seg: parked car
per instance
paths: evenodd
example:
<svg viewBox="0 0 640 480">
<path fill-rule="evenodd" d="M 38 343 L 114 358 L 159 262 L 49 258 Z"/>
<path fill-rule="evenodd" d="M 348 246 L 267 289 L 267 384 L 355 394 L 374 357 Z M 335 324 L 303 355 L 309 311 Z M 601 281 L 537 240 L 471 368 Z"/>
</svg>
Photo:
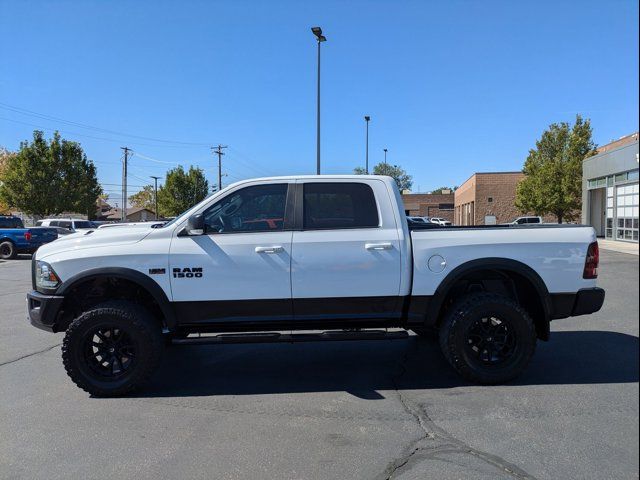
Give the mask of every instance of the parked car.
<svg viewBox="0 0 640 480">
<path fill-rule="evenodd" d="M 94 230 L 90 235 L 68 236 L 38 249 L 34 262 L 33 289 L 27 296 L 30 321 L 36 327 L 53 332 L 66 332 L 62 347 L 63 364 L 69 376 L 81 388 L 97 396 L 124 395 L 149 378 L 158 365 L 165 344 L 181 345 L 406 338 L 408 329 L 422 335 L 435 329 L 446 361 L 465 379 L 485 385 L 511 381 L 525 369 L 533 354 L 537 340 L 550 340 L 550 320 L 598 312 L 604 301 L 604 290 L 596 286 L 599 256 L 594 228 L 584 226 L 538 225 L 534 236 L 527 226 L 442 227 L 406 221 L 399 190 L 392 178 L 379 176 L 303 176 L 247 180 L 230 185 L 159 228 L 110 228 Z M 396 326 L 405 330 L 386 332 Z"/>
<path fill-rule="evenodd" d="M 450 226 L 451 224 L 451 222 L 443 218 L 435 217 L 433 217 L 430 219 L 431 223 L 438 224 L 444 226 Z"/>
<path fill-rule="evenodd" d="M 517 225 L 526 224 L 540 224 L 544 223 L 542 217 L 538 216 L 524 216 L 516 218 L 513 222 L 512 220 L 511 224 Z"/>
<path fill-rule="evenodd" d="M 68 230 L 72 233 L 79 231 L 84 231 L 98 228 L 94 222 L 86 220 L 76 219 L 70 219 L 51 218 L 47 219 L 39 220 L 36 223 L 37 226 L 54 227 L 58 227 L 63 228 Z"/>
<path fill-rule="evenodd" d="M 426 223 L 430 223 L 430 219 L 427 217 L 411 216 L 407 216 L 407 218 L 409 222 Z"/>
<path fill-rule="evenodd" d="M 32 254 L 42 245 L 57 239 L 58 235 L 54 228 L 25 228 L 21 219 L 14 216 L 10 216 L 0 215 L 0 259 L 13 259 L 17 254 L 24 253 Z"/>
</svg>

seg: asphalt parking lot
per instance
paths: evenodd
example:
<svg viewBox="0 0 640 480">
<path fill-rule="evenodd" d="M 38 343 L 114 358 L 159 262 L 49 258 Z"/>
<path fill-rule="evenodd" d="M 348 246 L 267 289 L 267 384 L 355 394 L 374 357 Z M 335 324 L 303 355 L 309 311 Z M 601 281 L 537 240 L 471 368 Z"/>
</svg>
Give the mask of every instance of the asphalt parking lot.
<svg viewBox="0 0 640 480">
<path fill-rule="evenodd" d="M 25 294 L 30 287 L 30 261 L 26 258 L 0 263 L 0 478 L 79 478 L 360 479 L 555 478 L 638 478 L 638 257 L 602 250 L 600 284 L 608 291 L 604 308 L 595 315 L 554 321 L 551 342 L 541 342 L 527 373 L 517 381 L 506 386 L 480 387 L 463 383 L 447 366 L 435 344 L 416 338 L 387 342 L 347 342 L 312 344 L 238 345 L 170 348 L 166 353 L 162 366 L 149 385 L 132 398 L 94 399 L 74 386 L 64 372 L 60 356 L 61 335 L 48 334 L 30 326 L 25 317 Z"/>
</svg>

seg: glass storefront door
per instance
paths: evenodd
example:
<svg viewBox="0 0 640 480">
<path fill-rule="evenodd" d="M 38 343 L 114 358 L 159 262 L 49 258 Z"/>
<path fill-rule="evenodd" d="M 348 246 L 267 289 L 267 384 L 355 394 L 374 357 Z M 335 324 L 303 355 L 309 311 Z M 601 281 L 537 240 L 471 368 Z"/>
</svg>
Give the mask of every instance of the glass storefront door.
<svg viewBox="0 0 640 480">
<path fill-rule="evenodd" d="M 625 241 L 638 242 L 639 220 L 639 186 L 637 182 L 636 184 L 621 185 L 616 187 L 616 239 Z"/>
</svg>

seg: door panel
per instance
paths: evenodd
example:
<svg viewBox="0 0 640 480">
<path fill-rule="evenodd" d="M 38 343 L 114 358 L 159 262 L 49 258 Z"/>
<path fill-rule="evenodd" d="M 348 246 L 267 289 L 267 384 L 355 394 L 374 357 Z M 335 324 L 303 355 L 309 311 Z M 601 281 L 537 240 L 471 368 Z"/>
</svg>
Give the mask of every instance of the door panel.
<svg viewBox="0 0 640 480">
<path fill-rule="evenodd" d="M 205 234 L 197 236 L 176 235 L 172 241 L 170 257 L 170 272 L 173 299 L 178 311 L 191 312 L 183 323 L 221 319 L 291 319 L 292 313 L 290 268 L 292 231 L 285 231 L 285 217 L 292 212 L 285 212 L 287 184 L 271 184 L 246 187 L 230 193 L 205 210 Z"/>
<path fill-rule="evenodd" d="M 350 195 L 348 184 L 334 188 L 335 182 L 314 182 L 312 187 L 304 191 L 304 221 L 303 230 L 293 232 L 292 289 L 295 319 L 316 318 L 321 316 L 337 318 L 386 318 L 399 315 L 399 297 L 401 263 L 399 237 L 395 221 L 389 221 L 389 212 L 375 203 L 375 198 L 389 198 L 384 183 L 372 180 L 367 192 L 361 190 L 353 194 L 351 199 L 344 197 Z M 369 202 L 373 202 L 372 209 L 364 208 Z M 356 228 L 362 224 L 378 226 Z M 347 226 L 347 228 L 331 228 L 336 226 Z"/>
<path fill-rule="evenodd" d="M 177 302 L 201 302 L 210 303 L 193 307 L 207 313 L 202 317 L 219 318 L 266 316 L 270 318 L 291 317 L 291 306 L 290 268 L 292 232 L 268 232 L 259 233 L 216 234 L 188 237 L 175 237 L 172 243 L 170 258 L 170 270 L 173 299 Z M 187 268 L 192 271 L 198 268 L 202 269 L 202 277 L 188 276 Z M 263 247 L 277 247 L 273 253 L 255 251 Z M 216 302 L 225 302 L 217 306 Z M 254 300 L 248 303 L 243 300 Z M 268 302 L 270 308 L 265 308 Z"/>
</svg>

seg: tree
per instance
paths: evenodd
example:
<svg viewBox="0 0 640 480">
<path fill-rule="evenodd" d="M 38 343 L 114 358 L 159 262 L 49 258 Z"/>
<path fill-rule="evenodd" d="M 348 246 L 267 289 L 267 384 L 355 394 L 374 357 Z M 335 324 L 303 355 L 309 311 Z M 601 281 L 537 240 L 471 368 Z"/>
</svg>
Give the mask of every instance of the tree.
<svg viewBox="0 0 640 480">
<path fill-rule="evenodd" d="M 406 190 L 410 190 L 413 183 L 412 176 L 407 174 L 405 170 L 396 165 L 391 165 L 383 162 L 376 165 L 373 170 L 373 175 L 383 175 L 392 177 L 395 181 L 401 191 Z M 357 175 L 363 175 L 367 173 L 363 167 L 356 167 L 353 172 Z"/>
<path fill-rule="evenodd" d="M 3 172 L 6 170 L 6 166 L 9 160 L 9 156 L 13 156 L 16 154 L 11 152 L 0 146 L 0 185 L 2 185 Z M 0 214 L 9 214 L 9 206 L 0 198 Z"/>
<path fill-rule="evenodd" d="M 154 186 L 148 185 L 143 187 L 143 189 L 136 193 L 128 197 L 130 204 L 135 207 L 144 208 L 155 211 L 154 194 Z"/>
<path fill-rule="evenodd" d="M 44 216 L 59 214 L 66 211 L 84 213 L 93 218 L 96 212 L 96 198 L 103 192 L 97 180 L 96 168 L 92 161 L 88 160 L 81 147 L 78 143 L 61 139 L 59 133 L 55 131 L 52 140 L 45 140 L 43 132 L 35 130 L 30 144 L 27 140 L 21 143 L 19 151 L 14 155 L 8 155 L 0 187 L 0 200 L 31 215 Z"/>
<path fill-rule="evenodd" d="M 453 186 L 455 187 L 442 187 L 435 189 L 429 193 L 435 194 L 439 194 L 443 191 L 441 190 L 450 190 L 451 192 L 455 192 L 456 189 L 457 191 L 458 186 Z"/>
<path fill-rule="evenodd" d="M 164 184 L 158 190 L 158 208 L 161 216 L 177 216 L 205 198 L 208 194 L 208 182 L 205 177 L 202 169 L 191 166 L 187 173 L 181 165 L 167 172 Z"/>
<path fill-rule="evenodd" d="M 536 143 L 536 148 L 530 150 L 523 169 L 527 177 L 519 183 L 516 196 L 516 206 L 524 213 L 533 213 L 537 215 L 554 214 L 560 224 L 564 220 L 573 220 L 578 217 L 582 201 L 582 163 L 584 159 L 597 153 L 596 146 L 592 140 L 592 130 L 589 119 L 585 120 L 578 114 L 573 128 L 566 122 L 551 124 Z"/>
</svg>

